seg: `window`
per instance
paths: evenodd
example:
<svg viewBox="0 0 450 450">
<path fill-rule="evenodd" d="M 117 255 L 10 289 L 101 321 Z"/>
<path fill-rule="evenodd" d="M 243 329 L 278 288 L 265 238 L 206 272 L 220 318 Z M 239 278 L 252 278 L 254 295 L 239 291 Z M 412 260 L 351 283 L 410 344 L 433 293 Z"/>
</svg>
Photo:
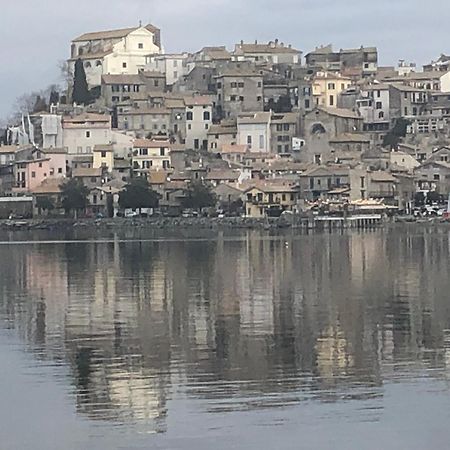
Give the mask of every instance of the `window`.
<svg viewBox="0 0 450 450">
<path fill-rule="evenodd" d="M 205 125 L 205 129 L 208 130 L 209 128 L 209 124 L 206 123 Z"/>
<path fill-rule="evenodd" d="M 97 59 L 96 64 L 97 67 L 102 65 L 102 63 L 99 59 L 98 61 Z"/>
<path fill-rule="evenodd" d="M 240 96 L 239 99 L 242 103 L 244 101 L 244 97 L 242 96 Z"/>
<path fill-rule="evenodd" d="M 282 142 L 283 140 L 283 136 L 279 135 L 278 137 L 277 135 L 277 140 L 278 142 Z"/>
<path fill-rule="evenodd" d="M 262 83 L 260 82 L 258 82 L 257 85 L 258 88 L 261 88 L 262 87 Z"/>
<path fill-rule="evenodd" d="M 433 178 L 435 181 L 439 181 L 440 177 L 439 174 L 435 174 L 434 173 Z"/>
<path fill-rule="evenodd" d="M 157 87 L 159 86 L 159 80 L 155 79 L 157 80 L 154 80 L 154 86 Z"/>
<path fill-rule="evenodd" d="M 178 67 L 178 61 L 176 60 L 173 61 L 173 66 L 174 68 Z"/>
<path fill-rule="evenodd" d="M 85 61 L 85 66 L 86 68 L 90 68 L 91 66 L 91 64 L 88 60 L 86 63 Z"/>
<path fill-rule="evenodd" d="M 288 153 L 290 152 L 290 146 L 289 145 L 285 145 L 285 152 Z"/>
<path fill-rule="evenodd" d="M 188 128 L 187 126 L 188 130 L 191 130 L 192 127 L 191 124 L 188 124 Z"/>
<path fill-rule="evenodd" d="M 86 131 L 85 136 L 86 134 L 86 138 L 90 138 L 91 136 L 91 135 L 90 131 Z"/>
<path fill-rule="evenodd" d="M 244 82 L 239 82 L 238 85 L 239 88 L 244 88 Z"/>
<path fill-rule="evenodd" d="M 133 91 L 135 92 L 139 92 L 140 90 L 140 86 L 138 85 L 134 85 L 133 87 Z"/>
<path fill-rule="evenodd" d="M 277 148 L 278 153 L 282 153 L 282 145 L 278 145 Z"/>
<path fill-rule="evenodd" d="M 106 151 L 101 151 L 101 158 L 106 158 Z"/>
<path fill-rule="evenodd" d="M 58 168 L 58 173 L 61 174 L 62 174 L 63 170 L 62 168 Z"/>
<path fill-rule="evenodd" d="M 188 111 L 186 114 L 186 120 L 191 120 L 189 121 L 193 120 L 193 113 L 192 111 Z"/>
<path fill-rule="evenodd" d="M 309 109 L 310 107 L 310 101 L 309 99 L 305 99 L 305 109 Z"/>
<path fill-rule="evenodd" d="M 309 181 L 310 187 L 310 189 L 313 189 L 314 187 L 314 178 L 311 177 Z"/>
<path fill-rule="evenodd" d="M 125 62 L 123 62 L 122 65 L 123 68 L 127 68 L 127 63 Z"/>
<path fill-rule="evenodd" d="M 335 83 L 328 83 L 328 89 L 331 90 L 335 90 Z"/>
<path fill-rule="evenodd" d="M 382 109 L 382 102 L 376 102 L 376 109 Z"/>
<path fill-rule="evenodd" d="M 283 127 L 284 131 L 289 131 L 290 127 L 290 125 L 288 124 L 283 124 Z"/>
<path fill-rule="evenodd" d="M 217 82 L 217 88 L 220 89 L 222 88 L 222 83 L 221 82 Z"/>
<path fill-rule="evenodd" d="M 259 138 L 259 147 L 260 149 L 264 149 L 264 135 L 260 135 Z"/>
<path fill-rule="evenodd" d="M 407 116 L 408 114 L 408 109 L 406 106 L 404 109 L 404 115 Z"/>
<path fill-rule="evenodd" d="M 42 163 L 39 163 L 39 168 L 42 168 Z"/>
<path fill-rule="evenodd" d="M 249 135 L 247 137 L 247 144 L 250 145 L 252 144 L 252 137 L 253 136 Z"/>
<path fill-rule="evenodd" d="M 175 71 L 173 73 L 173 78 L 176 79 L 178 78 L 178 73 L 179 72 Z"/>
<path fill-rule="evenodd" d="M 236 96 L 235 95 L 231 95 L 230 97 L 230 101 L 236 101 Z"/>
<path fill-rule="evenodd" d="M 139 154 L 142 156 L 147 156 L 148 154 L 148 149 L 146 148 L 140 148 L 139 150 Z"/>
<path fill-rule="evenodd" d="M 363 188 L 365 187 L 365 179 L 364 177 L 360 177 L 360 187 Z"/>
<path fill-rule="evenodd" d="M 406 91 L 404 94 L 404 99 L 408 99 L 408 94 Z"/>
<path fill-rule="evenodd" d="M 199 139 L 194 139 L 194 149 L 199 149 Z"/>
<path fill-rule="evenodd" d="M 329 97 L 329 104 L 330 106 L 334 106 L 334 97 L 335 96 L 331 95 Z"/>
<path fill-rule="evenodd" d="M 34 178 L 36 177 L 36 172 L 34 171 L 31 172 L 31 177 Z"/>
<path fill-rule="evenodd" d="M 162 147 L 160 149 L 160 156 L 165 156 L 165 149 L 166 148 Z"/>
<path fill-rule="evenodd" d="M 262 101 L 262 96 L 257 96 L 257 100 L 258 102 Z"/>
<path fill-rule="evenodd" d="M 143 43 L 138 43 L 138 47 L 139 49 L 143 49 L 144 47 Z"/>
<path fill-rule="evenodd" d="M 276 127 L 277 131 L 282 131 L 283 127 L 282 124 L 277 124 Z"/>
<path fill-rule="evenodd" d="M 205 121 L 209 121 L 210 119 L 210 112 L 208 111 L 204 111 L 203 114 L 203 120 Z"/>
<path fill-rule="evenodd" d="M 379 119 L 383 119 L 384 117 L 384 112 L 382 111 L 380 111 L 378 115 Z"/>
<path fill-rule="evenodd" d="M 231 82 L 230 86 L 232 87 L 230 88 L 236 88 L 237 87 L 237 83 L 235 82 Z"/>
</svg>

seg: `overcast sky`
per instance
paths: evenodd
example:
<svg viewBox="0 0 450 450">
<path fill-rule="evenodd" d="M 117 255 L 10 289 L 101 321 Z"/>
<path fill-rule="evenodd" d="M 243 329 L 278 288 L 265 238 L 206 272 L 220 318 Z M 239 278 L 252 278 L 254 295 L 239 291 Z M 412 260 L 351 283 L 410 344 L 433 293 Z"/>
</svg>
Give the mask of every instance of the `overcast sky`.
<svg viewBox="0 0 450 450">
<path fill-rule="evenodd" d="M 0 117 L 8 115 L 18 95 L 43 88 L 58 81 L 58 62 L 69 57 L 71 39 L 85 32 L 129 27 L 150 22 L 161 28 L 163 44 L 167 52 L 187 50 L 194 51 L 205 45 L 225 44 L 230 48 L 242 39 L 246 41 L 268 41 L 277 38 L 307 53 L 317 45 L 333 43 L 336 48 L 365 46 L 378 46 L 380 65 L 393 65 L 400 58 L 417 62 L 421 64 L 450 51 L 448 20 L 450 16 L 450 2 L 446 0 L 295 0 L 65 0 L 17 0 L 1 4 L 0 26 L 2 66 L 0 70 Z"/>
</svg>

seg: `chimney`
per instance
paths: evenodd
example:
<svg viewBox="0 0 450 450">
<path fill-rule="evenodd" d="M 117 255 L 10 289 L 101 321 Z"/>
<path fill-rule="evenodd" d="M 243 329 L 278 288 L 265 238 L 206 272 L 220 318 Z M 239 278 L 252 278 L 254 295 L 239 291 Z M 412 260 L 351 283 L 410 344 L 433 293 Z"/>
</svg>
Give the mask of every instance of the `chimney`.
<svg viewBox="0 0 450 450">
<path fill-rule="evenodd" d="M 241 47 L 243 45 L 244 43 L 244 42 L 242 39 L 240 42 Z"/>
</svg>

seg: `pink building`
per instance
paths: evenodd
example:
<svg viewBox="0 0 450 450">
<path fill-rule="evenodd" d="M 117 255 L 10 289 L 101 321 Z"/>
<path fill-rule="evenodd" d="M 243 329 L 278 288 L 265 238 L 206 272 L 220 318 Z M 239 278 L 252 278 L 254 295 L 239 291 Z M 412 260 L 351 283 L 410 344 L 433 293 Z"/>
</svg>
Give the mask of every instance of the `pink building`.
<svg viewBox="0 0 450 450">
<path fill-rule="evenodd" d="M 50 158 L 39 158 L 37 159 L 16 161 L 14 168 L 14 173 L 15 185 L 13 188 L 13 192 L 19 193 L 24 192 L 28 192 L 35 189 L 38 186 L 49 176 L 50 170 Z"/>
</svg>

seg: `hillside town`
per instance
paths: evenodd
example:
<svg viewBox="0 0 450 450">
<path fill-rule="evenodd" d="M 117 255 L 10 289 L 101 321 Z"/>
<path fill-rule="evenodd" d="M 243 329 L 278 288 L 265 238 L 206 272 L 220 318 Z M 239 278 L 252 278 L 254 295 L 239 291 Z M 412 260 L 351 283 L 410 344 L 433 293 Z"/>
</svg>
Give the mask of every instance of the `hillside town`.
<svg viewBox="0 0 450 450">
<path fill-rule="evenodd" d="M 380 210 L 400 214 L 441 214 L 450 191 L 450 57 L 442 54 L 421 68 L 401 59 L 396 67 L 380 66 L 377 48 L 361 46 L 350 49 L 334 49 L 332 45 L 320 46 L 304 54 L 296 45 L 275 39 L 269 42 L 239 42 L 231 49 L 224 46 L 206 46 L 194 53 L 168 53 L 164 51 L 161 31 L 155 25 L 140 25 L 132 28 L 90 32 L 74 38 L 68 47 L 67 84 L 46 98 L 38 98 L 34 105 L 1 132 L 0 161 L 0 218 L 17 217 L 63 216 L 72 208 L 89 217 L 134 216 L 148 210 L 175 215 L 207 206 L 215 214 L 260 218 L 311 210 Z M 73 191 L 81 187 L 86 201 L 67 203 L 69 184 Z"/>
</svg>

